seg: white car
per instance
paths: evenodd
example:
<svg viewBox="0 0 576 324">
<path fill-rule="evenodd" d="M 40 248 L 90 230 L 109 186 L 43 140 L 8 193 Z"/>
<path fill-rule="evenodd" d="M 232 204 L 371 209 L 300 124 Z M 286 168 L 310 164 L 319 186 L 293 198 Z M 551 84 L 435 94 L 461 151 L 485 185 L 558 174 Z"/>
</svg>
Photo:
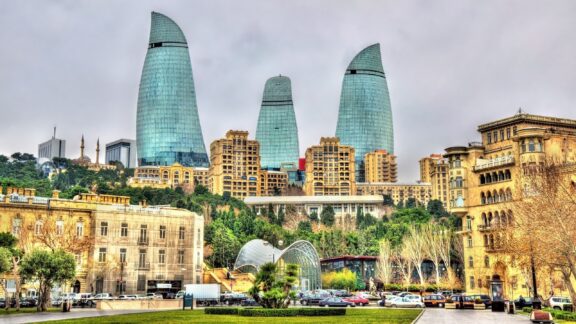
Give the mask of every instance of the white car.
<svg viewBox="0 0 576 324">
<path fill-rule="evenodd" d="M 424 304 L 421 299 L 420 296 L 410 295 L 412 296 L 407 296 L 397 299 L 392 302 L 391 303 L 391 307 L 400 308 L 424 308 Z M 418 298 L 413 298 L 416 297 Z"/>
<path fill-rule="evenodd" d="M 163 295 L 161 294 L 151 293 L 147 293 L 147 298 L 150 299 L 163 299 Z"/>
<path fill-rule="evenodd" d="M 399 300 L 403 298 L 398 296 L 392 295 L 390 296 L 386 296 L 385 302 L 384 305 L 382 305 L 382 301 L 379 301 L 379 305 L 381 306 L 389 306 L 393 305 L 391 304 L 397 300 Z"/>
<path fill-rule="evenodd" d="M 111 294 L 107 293 L 99 293 L 101 294 L 97 294 L 92 298 L 95 300 L 112 300 L 113 298 L 113 296 Z"/>
<path fill-rule="evenodd" d="M 133 300 L 137 299 L 137 296 L 135 295 L 121 295 L 117 298 L 120 300 Z"/>
<path fill-rule="evenodd" d="M 559 310 L 567 310 L 567 309 L 572 307 L 572 302 L 570 298 L 566 297 L 559 297 L 555 296 L 550 298 L 549 303 L 551 308 Z"/>
</svg>

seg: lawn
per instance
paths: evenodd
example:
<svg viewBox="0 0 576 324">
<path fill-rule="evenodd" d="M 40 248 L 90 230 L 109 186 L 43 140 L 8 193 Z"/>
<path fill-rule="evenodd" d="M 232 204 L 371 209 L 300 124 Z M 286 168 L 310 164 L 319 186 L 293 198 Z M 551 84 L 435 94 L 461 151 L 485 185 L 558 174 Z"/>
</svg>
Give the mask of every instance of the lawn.
<svg viewBox="0 0 576 324">
<path fill-rule="evenodd" d="M 343 323 L 349 324 L 354 323 L 363 324 L 370 323 L 393 324 L 409 324 L 418 316 L 421 310 L 379 309 L 347 309 L 347 316 L 296 317 L 280 318 L 244 317 L 233 315 L 205 315 L 202 310 L 186 311 L 167 311 L 148 313 L 120 315 L 88 318 L 51 322 L 49 323 L 99 323 L 198 323 L 239 324 L 246 323 L 252 324 L 267 323 L 278 323 L 282 322 L 297 323 L 328 323 L 326 324 Z"/>
</svg>

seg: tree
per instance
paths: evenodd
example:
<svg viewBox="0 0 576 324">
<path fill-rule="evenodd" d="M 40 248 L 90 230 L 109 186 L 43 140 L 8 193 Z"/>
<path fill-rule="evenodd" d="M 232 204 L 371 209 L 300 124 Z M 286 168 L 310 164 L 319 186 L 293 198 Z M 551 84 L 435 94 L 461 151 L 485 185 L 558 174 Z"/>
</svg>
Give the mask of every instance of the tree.
<svg viewBox="0 0 576 324">
<path fill-rule="evenodd" d="M 386 194 L 384 195 L 383 196 L 383 202 L 384 206 L 394 206 L 394 202 L 391 196 L 392 195 Z"/>
<path fill-rule="evenodd" d="M 408 235 L 404 240 L 404 246 L 405 252 L 402 257 L 406 257 L 411 261 L 417 272 L 420 280 L 420 285 L 424 286 L 425 281 L 422 268 L 422 264 L 427 256 L 425 252 L 426 252 L 424 247 L 426 243 L 418 228 L 415 226 L 410 226 Z"/>
<path fill-rule="evenodd" d="M 286 269 L 283 274 L 279 273 L 277 265 L 273 263 L 265 263 L 260 268 L 253 286 L 250 288 L 249 292 L 258 304 L 265 308 L 288 308 L 291 299 L 295 298 L 295 293 L 293 289 L 297 281 L 299 273 L 299 267 L 295 264 L 286 263 Z"/>
<path fill-rule="evenodd" d="M 379 243 L 379 256 L 377 262 L 377 278 L 385 285 L 389 284 L 392 278 L 393 262 L 393 252 L 392 247 L 390 242 L 386 240 L 381 240 Z"/>
<path fill-rule="evenodd" d="M 39 298 L 37 307 L 38 311 L 46 311 L 49 305 L 50 297 L 50 292 L 55 283 L 61 283 L 75 278 L 75 261 L 72 255 L 62 250 L 51 251 L 45 250 L 37 249 L 26 254 L 22 260 L 20 267 L 20 275 L 27 280 L 39 282 Z"/>
<path fill-rule="evenodd" d="M 0 234 L 0 248 L 2 248 L 9 252 L 10 272 L 11 276 L 14 278 L 15 284 L 15 289 L 14 296 L 19 296 L 21 288 L 20 279 L 19 266 L 21 261 L 22 255 L 22 250 L 17 248 L 18 240 L 12 233 L 4 232 Z M 15 307 L 18 312 L 20 309 L 20 299 L 16 297 L 16 302 Z M 10 308 L 10 303 L 6 303 L 6 309 Z M 7 296 L 7 291 L 5 291 L 5 296 Z"/>
<path fill-rule="evenodd" d="M 322 224 L 326 226 L 331 227 L 334 225 L 335 221 L 335 213 L 332 207 L 330 206 L 326 206 L 322 211 L 320 216 L 320 220 Z"/>
<path fill-rule="evenodd" d="M 211 264 L 215 267 L 229 267 L 232 263 L 240 250 L 241 244 L 240 242 L 231 229 L 225 225 L 222 219 L 218 219 L 210 224 L 210 235 L 208 243 L 212 249 L 212 253 L 208 258 Z"/>
<path fill-rule="evenodd" d="M 311 213 L 309 217 L 311 222 L 318 222 L 318 215 L 316 211 L 315 211 Z"/>
<path fill-rule="evenodd" d="M 312 233 L 312 226 L 310 222 L 308 221 L 300 221 L 298 224 L 298 230 L 303 232 Z"/>
<path fill-rule="evenodd" d="M 405 208 L 414 208 L 418 207 L 418 203 L 416 199 L 411 197 L 406 200 L 406 203 Z"/>
<path fill-rule="evenodd" d="M 410 255 L 407 249 L 404 245 L 401 245 L 396 248 L 393 253 L 393 258 L 394 262 L 398 267 L 401 273 L 403 280 L 405 286 L 408 287 L 411 283 L 413 268 L 413 264 L 410 258 Z"/>
<path fill-rule="evenodd" d="M 352 290 L 356 289 L 357 281 L 357 277 L 355 273 L 346 268 L 341 271 L 335 271 L 326 273 L 322 275 L 322 286 L 326 288 L 337 289 L 341 289 Z"/>
<path fill-rule="evenodd" d="M 361 229 L 364 223 L 364 215 L 361 209 L 359 208 L 357 208 L 356 219 L 356 227 L 357 229 Z"/>
<path fill-rule="evenodd" d="M 447 214 L 444 208 L 442 201 L 436 199 L 428 201 L 427 210 L 433 217 L 438 218 L 445 216 Z"/>
<path fill-rule="evenodd" d="M 435 272 L 435 281 L 436 285 L 440 285 L 441 277 L 440 271 L 440 267 L 442 252 L 442 244 L 440 234 L 444 229 L 438 226 L 429 223 L 420 227 L 420 234 L 425 242 L 423 246 L 425 254 L 430 261 L 434 264 Z"/>
</svg>

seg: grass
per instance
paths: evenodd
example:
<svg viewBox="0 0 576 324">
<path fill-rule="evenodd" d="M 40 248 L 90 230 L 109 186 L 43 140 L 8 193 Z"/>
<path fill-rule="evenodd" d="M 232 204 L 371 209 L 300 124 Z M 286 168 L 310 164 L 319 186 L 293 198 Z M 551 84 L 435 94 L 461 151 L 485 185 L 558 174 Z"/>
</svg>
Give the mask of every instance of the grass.
<svg viewBox="0 0 576 324">
<path fill-rule="evenodd" d="M 576 324 L 576 322 L 575 321 L 571 321 L 565 320 L 554 319 L 554 323 L 559 324 Z M 518 310 L 519 315 L 520 314 L 524 314 L 528 316 L 530 316 L 531 313 L 529 312 L 523 312 L 522 310 Z"/>
<path fill-rule="evenodd" d="M 120 315 L 68 320 L 52 322 L 49 323 L 77 323 L 81 324 L 92 323 L 189 323 L 248 324 L 273 323 L 285 322 L 296 323 L 318 323 L 331 324 L 343 322 L 350 324 L 365 324 L 369 323 L 392 324 L 409 324 L 420 314 L 421 310 L 383 309 L 347 309 L 347 316 L 297 317 L 292 317 L 284 319 L 280 318 L 270 318 L 244 317 L 233 315 L 208 315 L 204 314 L 203 310 L 185 311 L 167 311 L 147 313 Z"/>
<path fill-rule="evenodd" d="M 5 308 L 0 309 L 0 319 L 2 315 L 15 314 L 34 313 L 38 312 L 36 307 L 28 307 L 26 308 L 20 308 L 20 311 L 16 311 L 16 309 L 11 307 L 8 311 L 4 309 Z M 49 307 L 48 312 L 54 312 L 61 311 L 61 308 L 50 308 Z"/>
</svg>

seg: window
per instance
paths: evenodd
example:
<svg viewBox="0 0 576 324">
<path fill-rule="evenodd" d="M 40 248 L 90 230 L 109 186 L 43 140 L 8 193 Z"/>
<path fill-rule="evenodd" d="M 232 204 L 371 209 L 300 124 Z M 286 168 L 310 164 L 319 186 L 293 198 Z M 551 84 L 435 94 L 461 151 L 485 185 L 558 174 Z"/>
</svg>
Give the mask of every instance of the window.
<svg viewBox="0 0 576 324">
<path fill-rule="evenodd" d="M 510 139 L 511 135 L 511 131 L 510 128 L 506 128 L 506 138 L 509 139 Z"/>
<path fill-rule="evenodd" d="M 139 268 L 145 268 L 146 266 L 146 253 L 147 253 L 145 249 L 140 249 L 139 254 Z"/>
<path fill-rule="evenodd" d="M 165 264 L 165 250 L 159 250 L 159 255 L 158 253 L 159 258 L 158 260 L 159 264 Z"/>
<path fill-rule="evenodd" d="M 64 229 L 64 224 L 63 220 L 59 220 L 57 221 L 56 222 L 56 235 L 63 235 Z"/>
<path fill-rule="evenodd" d="M 500 131 L 500 140 L 503 141 L 504 139 L 504 131 L 502 128 Z"/>
<path fill-rule="evenodd" d="M 474 263 L 473 258 L 471 255 L 468 260 L 469 264 L 469 268 L 473 268 L 474 267 Z"/>
<path fill-rule="evenodd" d="M 484 266 L 487 268 L 491 267 L 490 266 L 490 261 L 488 256 L 485 256 L 484 261 Z"/>
<path fill-rule="evenodd" d="M 120 233 L 121 237 L 127 237 L 128 235 L 128 224 L 126 223 L 122 223 L 121 226 L 121 231 Z"/>
<path fill-rule="evenodd" d="M 492 142 L 492 137 L 490 132 L 488 132 L 487 135 L 487 140 L 488 144 L 491 144 Z"/>
<path fill-rule="evenodd" d="M 161 239 L 165 239 L 166 237 L 166 226 L 162 225 L 161 224 L 159 231 L 159 238 Z"/>
<path fill-rule="evenodd" d="M 79 237 L 83 236 L 83 227 L 84 227 L 82 222 L 77 222 L 76 227 L 76 236 Z"/>
<path fill-rule="evenodd" d="M 43 225 L 42 221 L 38 220 L 37 222 L 36 220 L 35 227 L 35 235 L 37 236 L 42 234 L 42 231 Z"/>
<path fill-rule="evenodd" d="M 126 257 L 127 249 L 125 248 L 121 248 L 120 251 L 119 262 L 122 263 L 126 263 Z"/>
<path fill-rule="evenodd" d="M 101 222 L 101 224 L 100 228 L 101 232 L 100 235 L 103 236 L 107 236 L 108 230 L 108 223 L 106 222 Z"/>
<path fill-rule="evenodd" d="M 474 276 L 471 276 L 469 279 L 470 290 L 471 289 L 475 289 L 475 280 Z"/>
<path fill-rule="evenodd" d="M 80 267 L 82 264 L 82 257 L 81 253 L 76 253 L 75 256 L 75 262 L 77 267 Z"/>
<path fill-rule="evenodd" d="M 140 232 L 139 242 L 142 243 L 146 243 L 147 241 L 147 225 L 141 225 Z"/>
<path fill-rule="evenodd" d="M 202 244 L 201 239 L 201 229 L 198 229 L 197 232 L 197 245 L 201 245 Z"/>
<path fill-rule="evenodd" d="M 12 230 L 12 234 L 17 237 L 19 237 L 21 230 L 22 221 L 21 218 L 15 218 L 13 219 Z"/>
<path fill-rule="evenodd" d="M 495 131 L 493 133 L 493 140 L 495 144 L 498 140 L 498 133 L 499 132 Z"/>
<path fill-rule="evenodd" d="M 468 248 L 472 248 L 472 243 L 473 245 L 472 238 L 470 235 L 467 240 L 468 246 Z"/>
<path fill-rule="evenodd" d="M 470 231 L 472 230 L 472 221 L 470 216 L 467 216 L 466 219 L 466 229 Z"/>
<path fill-rule="evenodd" d="M 99 249 L 98 262 L 102 263 L 106 262 L 106 258 L 107 250 L 106 248 L 101 248 Z"/>
<path fill-rule="evenodd" d="M 181 226 L 179 228 L 179 238 L 180 240 L 184 240 L 185 236 L 185 227 Z"/>
<path fill-rule="evenodd" d="M 184 263 L 184 250 L 178 250 L 178 260 L 177 260 L 179 265 L 185 264 Z"/>
<path fill-rule="evenodd" d="M 196 270 L 199 271 L 201 270 L 201 268 L 200 253 L 201 252 L 197 251 L 196 262 Z"/>
<path fill-rule="evenodd" d="M 533 139 L 530 139 L 528 143 L 528 151 L 530 152 L 534 152 L 535 150 L 535 144 Z"/>
</svg>

